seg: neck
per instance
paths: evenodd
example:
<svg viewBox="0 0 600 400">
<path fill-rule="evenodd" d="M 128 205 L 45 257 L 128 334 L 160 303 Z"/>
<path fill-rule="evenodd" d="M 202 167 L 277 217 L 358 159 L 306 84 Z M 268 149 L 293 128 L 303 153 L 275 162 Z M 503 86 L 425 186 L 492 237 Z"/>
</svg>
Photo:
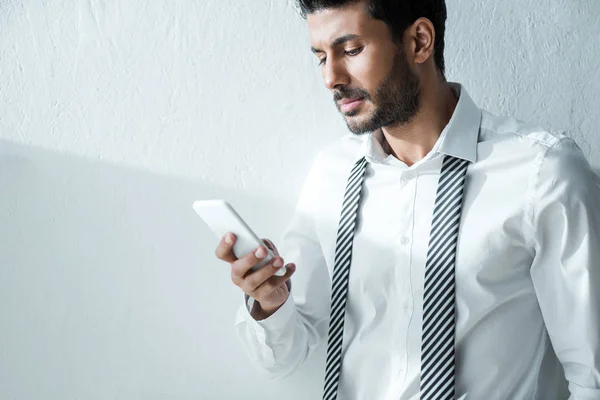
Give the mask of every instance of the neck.
<svg viewBox="0 0 600 400">
<path fill-rule="evenodd" d="M 436 83 L 423 88 L 421 94 L 421 106 L 414 118 L 409 124 L 383 127 L 382 132 L 386 141 L 383 145 L 384 150 L 409 166 L 424 158 L 431 150 L 435 144 L 454 113 L 458 100 L 447 82 L 436 81 Z"/>
</svg>

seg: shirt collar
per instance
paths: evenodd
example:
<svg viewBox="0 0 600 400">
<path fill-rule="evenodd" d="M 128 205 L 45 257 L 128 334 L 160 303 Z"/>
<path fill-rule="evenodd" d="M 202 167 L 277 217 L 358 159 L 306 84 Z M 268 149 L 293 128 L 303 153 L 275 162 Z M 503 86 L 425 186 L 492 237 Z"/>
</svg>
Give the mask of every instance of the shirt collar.
<svg viewBox="0 0 600 400">
<path fill-rule="evenodd" d="M 482 113 L 480 108 L 476 105 L 464 87 L 460 83 L 448 82 L 448 83 L 459 99 L 457 105 L 449 122 L 443 130 L 439 138 L 429 154 L 433 155 L 440 153 L 452 156 L 473 162 L 477 161 L 477 146 Z M 389 155 L 385 153 L 382 144 L 384 139 L 382 131 L 379 129 L 366 135 L 362 148 L 361 155 L 366 157 L 367 161 L 372 162 L 383 162 Z"/>
</svg>

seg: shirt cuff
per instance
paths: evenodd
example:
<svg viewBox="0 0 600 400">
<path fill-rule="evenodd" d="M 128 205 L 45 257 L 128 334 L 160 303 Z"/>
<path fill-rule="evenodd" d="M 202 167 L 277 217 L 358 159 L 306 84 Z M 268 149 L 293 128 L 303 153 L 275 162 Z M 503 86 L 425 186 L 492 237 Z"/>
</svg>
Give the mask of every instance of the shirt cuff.
<svg viewBox="0 0 600 400">
<path fill-rule="evenodd" d="M 287 299 L 281 307 L 277 311 L 267 318 L 259 321 L 255 320 L 250 313 L 254 303 L 254 299 L 246 295 L 245 308 L 244 306 L 246 319 L 251 324 L 256 332 L 263 335 L 268 331 L 277 331 L 285 329 L 291 322 L 294 316 L 296 310 L 295 303 L 291 294 L 291 292 Z"/>
</svg>

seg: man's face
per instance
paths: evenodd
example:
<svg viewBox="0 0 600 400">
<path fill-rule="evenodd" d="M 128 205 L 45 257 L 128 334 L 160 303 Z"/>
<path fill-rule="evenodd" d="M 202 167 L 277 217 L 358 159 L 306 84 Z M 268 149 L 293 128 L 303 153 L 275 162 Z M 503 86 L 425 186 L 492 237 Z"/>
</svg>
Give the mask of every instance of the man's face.
<svg viewBox="0 0 600 400">
<path fill-rule="evenodd" d="M 406 124 L 415 116 L 420 106 L 419 95 L 420 78 L 410 69 L 402 45 L 396 45 L 386 24 L 382 21 L 371 18 L 365 8 L 365 4 L 361 1 L 339 8 L 326 9 L 307 16 L 312 50 L 321 63 L 322 73 L 325 85 L 332 93 L 337 107 L 344 117 L 349 128 L 355 135 L 374 131 L 382 127 Z"/>
</svg>

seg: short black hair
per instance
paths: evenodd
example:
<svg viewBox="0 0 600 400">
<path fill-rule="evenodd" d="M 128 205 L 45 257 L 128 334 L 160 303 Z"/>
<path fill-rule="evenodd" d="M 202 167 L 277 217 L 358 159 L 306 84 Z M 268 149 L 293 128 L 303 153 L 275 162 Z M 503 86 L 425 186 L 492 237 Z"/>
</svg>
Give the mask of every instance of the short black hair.
<svg viewBox="0 0 600 400">
<path fill-rule="evenodd" d="M 434 61 L 444 77 L 445 75 L 444 46 L 445 23 L 447 15 L 445 0 L 364 0 L 367 11 L 371 17 L 385 22 L 391 32 L 393 39 L 397 41 L 401 39 L 406 29 L 410 26 L 420 17 L 428 18 L 433 24 L 436 35 L 434 47 Z M 361 0 L 295 0 L 303 18 L 322 9 L 337 8 L 360 1 Z"/>
</svg>

